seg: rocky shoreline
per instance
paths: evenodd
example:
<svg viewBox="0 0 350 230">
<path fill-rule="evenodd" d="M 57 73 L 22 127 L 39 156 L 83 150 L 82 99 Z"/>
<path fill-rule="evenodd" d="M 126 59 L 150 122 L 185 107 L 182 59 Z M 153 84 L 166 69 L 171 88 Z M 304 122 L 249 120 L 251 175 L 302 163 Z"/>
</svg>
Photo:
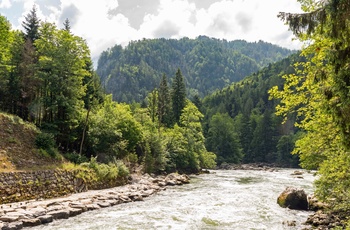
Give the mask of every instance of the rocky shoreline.
<svg viewBox="0 0 350 230">
<path fill-rule="evenodd" d="M 260 163 L 241 164 L 222 163 L 221 165 L 217 167 L 217 169 L 224 170 L 252 170 L 265 171 L 269 171 L 273 172 L 274 171 L 278 171 L 278 168 L 282 168 L 279 166 L 274 164 Z"/>
<path fill-rule="evenodd" d="M 160 191 L 165 190 L 167 186 L 181 185 L 189 183 L 190 178 L 186 175 L 182 175 L 174 173 L 164 176 L 155 176 L 153 177 L 147 174 L 142 175 L 134 174 L 130 177 L 130 182 L 128 185 L 102 190 L 93 190 L 86 192 L 69 195 L 64 197 L 45 200 L 32 200 L 24 202 L 12 203 L 0 205 L 0 230 L 17 230 L 26 227 L 31 227 L 49 223 L 57 219 L 67 219 L 70 217 L 76 216 L 84 212 L 112 206 L 119 204 L 137 201 L 141 201 L 145 198 Z"/>
</svg>

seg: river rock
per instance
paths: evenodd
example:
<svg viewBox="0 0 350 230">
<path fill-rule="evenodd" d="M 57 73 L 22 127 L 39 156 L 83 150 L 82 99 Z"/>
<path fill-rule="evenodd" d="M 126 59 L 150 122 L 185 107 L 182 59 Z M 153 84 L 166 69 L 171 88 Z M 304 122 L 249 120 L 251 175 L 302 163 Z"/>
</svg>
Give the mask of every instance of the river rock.
<svg viewBox="0 0 350 230">
<path fill-rule="evenodd" d="M 303 175 L 303 172 L 301 171 L 295 170 L 297 171 L 294 171 L 291 175 L 297 176 L 300 175 L 298 176 Z"/>
<path fill-rule="evenodd" d="M 42 207 L 36 207 L 31 209 L 27 212 L 31 213 L 30 215 L 34 217 L 42 216 L 46 214 L 47 210 Z"/>
<path fill-rule="evenodd" d="M 42 215 L 44 216 L 39 216 L 38 219 L 42 222 L 40 223 L 45 224 L 53 222 L 53 216 L 51 215 Z"/>
<path fill-rule="evenodd" d="M 95 210 L 100 209 L 100 206 L 97 204 L 93 203 L 91 204 L 87 204 L 87 208 L 90 212 L 90 210 Z"/>
<path fill-rule="evenodd" d="M 315 211 L 322 210 L 323 210 L 329 207 L 330 206 L 325 203 L 321 202 L 320 202 L 313 194 L 308 196 L 308 200 L 309 210 Z"/>
<path fill-rule="evenodd" d="M 345 227 L 343 223 L 342 224 L 342 220 L 346 220 L 348 218 L 348 214 L 347 213 L 343 214 L 337 213 L 329 213 L 322 211 L 324 210 L 320 210 L 309 216 L 306 222 L 306 224 L 312 225 L 313 227 L 317 227 L 317 229 L 332 229 L 336 227 L 339 227 L 339 229 L 345 229 Z"/>
<path fill-rule="evenodd" d="M 69 213 L 69 217 L 73 217 L 74 216 L 80 215 L 83 211 L 82 209 L 74 208 L 70 208 L 68 209 Z"/>
<path fill-rule="evenodd" d="M 287 187 L 280 195 L 277 200 L 277 202 L 281 207 L 299 210 L 308 210 L 308 205 L 307 196 L 304 190 L 291 187 Z"/>
<path fill-rule="evenodd" d="M 1 229 L 2 230 L 19 230 L 23 228 L 23 223 L 21 222 L 15 222 L 11 223 L 4 223 Z"/>
<path fill-rule="evenodd" d="M 18 221 L 19 217 L 17 216 L 9 215 L 5 215 L 0 217 L 0 221 L 7 222 L 14 222 Z"/>
<path fill-rule="evenodd" d="M 41 225 L 41 223 L 40 219 L 36 218 L 32 218 L 34 219 L 23 219 L 21 220 L 23 224 L 24 227 L 31 227 Z"/>
<path fill-rule="evenodd" d="M 111 205 L 109 202 L 105 201 L 101 202 L 96 202 L 98 203 L 96 204 L 102 208 L 110 207 Z"/>
<path fill-rule="evenodd" d="M 69 207 L 77 209 L 81 209 L 83 212 L 87 211 L 87 206 L 81 203 L 79 203 L 75 202 L 77 203 L 72 202 L 74 203 L 69 203 Z"/>
<path fill-rule="evenodd" d="M 55 219 L 68 219 L 69 217 L 69 210 L 60 210 L 56 211 L 52 211 L 47 213 L 47 214 L 52 216 L 54 220 Z"/>
</svg>

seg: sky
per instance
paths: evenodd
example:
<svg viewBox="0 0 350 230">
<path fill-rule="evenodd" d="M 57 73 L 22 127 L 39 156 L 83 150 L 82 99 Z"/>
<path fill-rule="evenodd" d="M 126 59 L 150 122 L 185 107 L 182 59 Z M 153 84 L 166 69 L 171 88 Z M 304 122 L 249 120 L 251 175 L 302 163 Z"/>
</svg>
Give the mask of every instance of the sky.
<svg viewBox="0 0 350 230">
<path fill-rule="evenodd" d="M 0 14 L 6 17 L 12 24 L 12 29 L 23 29 L 21 25 L 25 17 L 35 4 L 37 8 L 37 14 L 41 20 L 54 23 L 61 28 L 66 18 L 70 20 L 72 33 L 84 38 L 90 47 L 92 59 L 96 62 L 101 52 L 117 44 L 125 46 L 131 41 L 147 38 L 171 38 L 178 39 L 184 37 L 195 38 L 201 35 L 230 41 L 240 39 L 252 42 L 260 40 L 291 49 L 299 49 L 302 45 L 293 39 L 293 35 L 288 28 L 276 15 L 280 12 L 301 12 L 299 3 L 295 0 L 0 0 Z"/>
</svg>

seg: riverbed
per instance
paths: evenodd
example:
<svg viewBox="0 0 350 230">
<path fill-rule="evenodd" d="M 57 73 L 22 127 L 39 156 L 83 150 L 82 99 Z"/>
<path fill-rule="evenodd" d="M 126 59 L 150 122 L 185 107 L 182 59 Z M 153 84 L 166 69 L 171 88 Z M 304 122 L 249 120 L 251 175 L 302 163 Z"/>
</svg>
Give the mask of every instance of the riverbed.
<svg viewBox="0 0 350 230">
<path fill-rule="evenodd" d="M 306 226 L 302 224 L 312 212 L 290 210 L 279 207 L 276 201 L 278 196 L 286 187 L 291 186 L 304 189 L 308 195 L 314 190 L 312 184 L 315 178 L 313 174 L 303 171 L 303 176 L 290 175 L 295 171 L 292 169 L 279 169 L 275 171 L 239 170 L 214 170 L 210 173 L 191 177 L 191 183 L 186 185 L 170 187 L 140 202 L 125 203 L 108 208 L 87 212 L 67 220 L 57 220 L 47 225 L 43 225 L 29 229 L 64 229 L 75 230 L 88 229 L 92 230 L 127 229 L 177 229 L 182 230 L 211 229 L 215 230 L 230 229 L 301 229 Z"/>
</svg>

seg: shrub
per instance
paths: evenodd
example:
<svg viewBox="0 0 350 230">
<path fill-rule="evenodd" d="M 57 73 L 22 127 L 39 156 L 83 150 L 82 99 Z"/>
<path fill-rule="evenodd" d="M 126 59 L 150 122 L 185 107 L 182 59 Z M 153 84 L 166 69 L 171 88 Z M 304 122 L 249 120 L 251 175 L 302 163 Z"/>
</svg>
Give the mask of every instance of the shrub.
<svg viewBox="0 0 350 230">
<path fill-rule="evenodd" d="M 127 177 L 130 173 L 128 169 L 125 164 L 121 161 L 117 161 L 116 164 L 116 165 L 118 168 L 119 173 L 118 176 L 121 177 Z"/>
<path fill-rule="evenodd" d="M 50 133 L 42 132 L 37 135 L 35 140 L 35 144 L 37 148 L 47 150 L 55 147 L 55 142 L 54 135 Z"/>
<path fill-rule="evenodd" d="M 128 169 L 122 161 L 116 161 L 116 163 L 112 163 L 106 164 L 97 162 L 96 158 L 92 157 L 89 162 L 85 162 L 81 164 L 79 164 L 83 167 L 89 168 L 93 170 L 94 170 L 95 173 L 99 181 L 103 181 L 116 179 L 118 178 L 125 177 L 129 175 L 129 171 Z"/>
<path fill-rule="evenodd" d="M 86 162 L 90 161 L 89 160 L 86 156 L 75 153 L 66 153 L 65 152 L 64 157 L 71 162 L 75 163 L 76 164 L 80 164 Z"/>
</svg>

